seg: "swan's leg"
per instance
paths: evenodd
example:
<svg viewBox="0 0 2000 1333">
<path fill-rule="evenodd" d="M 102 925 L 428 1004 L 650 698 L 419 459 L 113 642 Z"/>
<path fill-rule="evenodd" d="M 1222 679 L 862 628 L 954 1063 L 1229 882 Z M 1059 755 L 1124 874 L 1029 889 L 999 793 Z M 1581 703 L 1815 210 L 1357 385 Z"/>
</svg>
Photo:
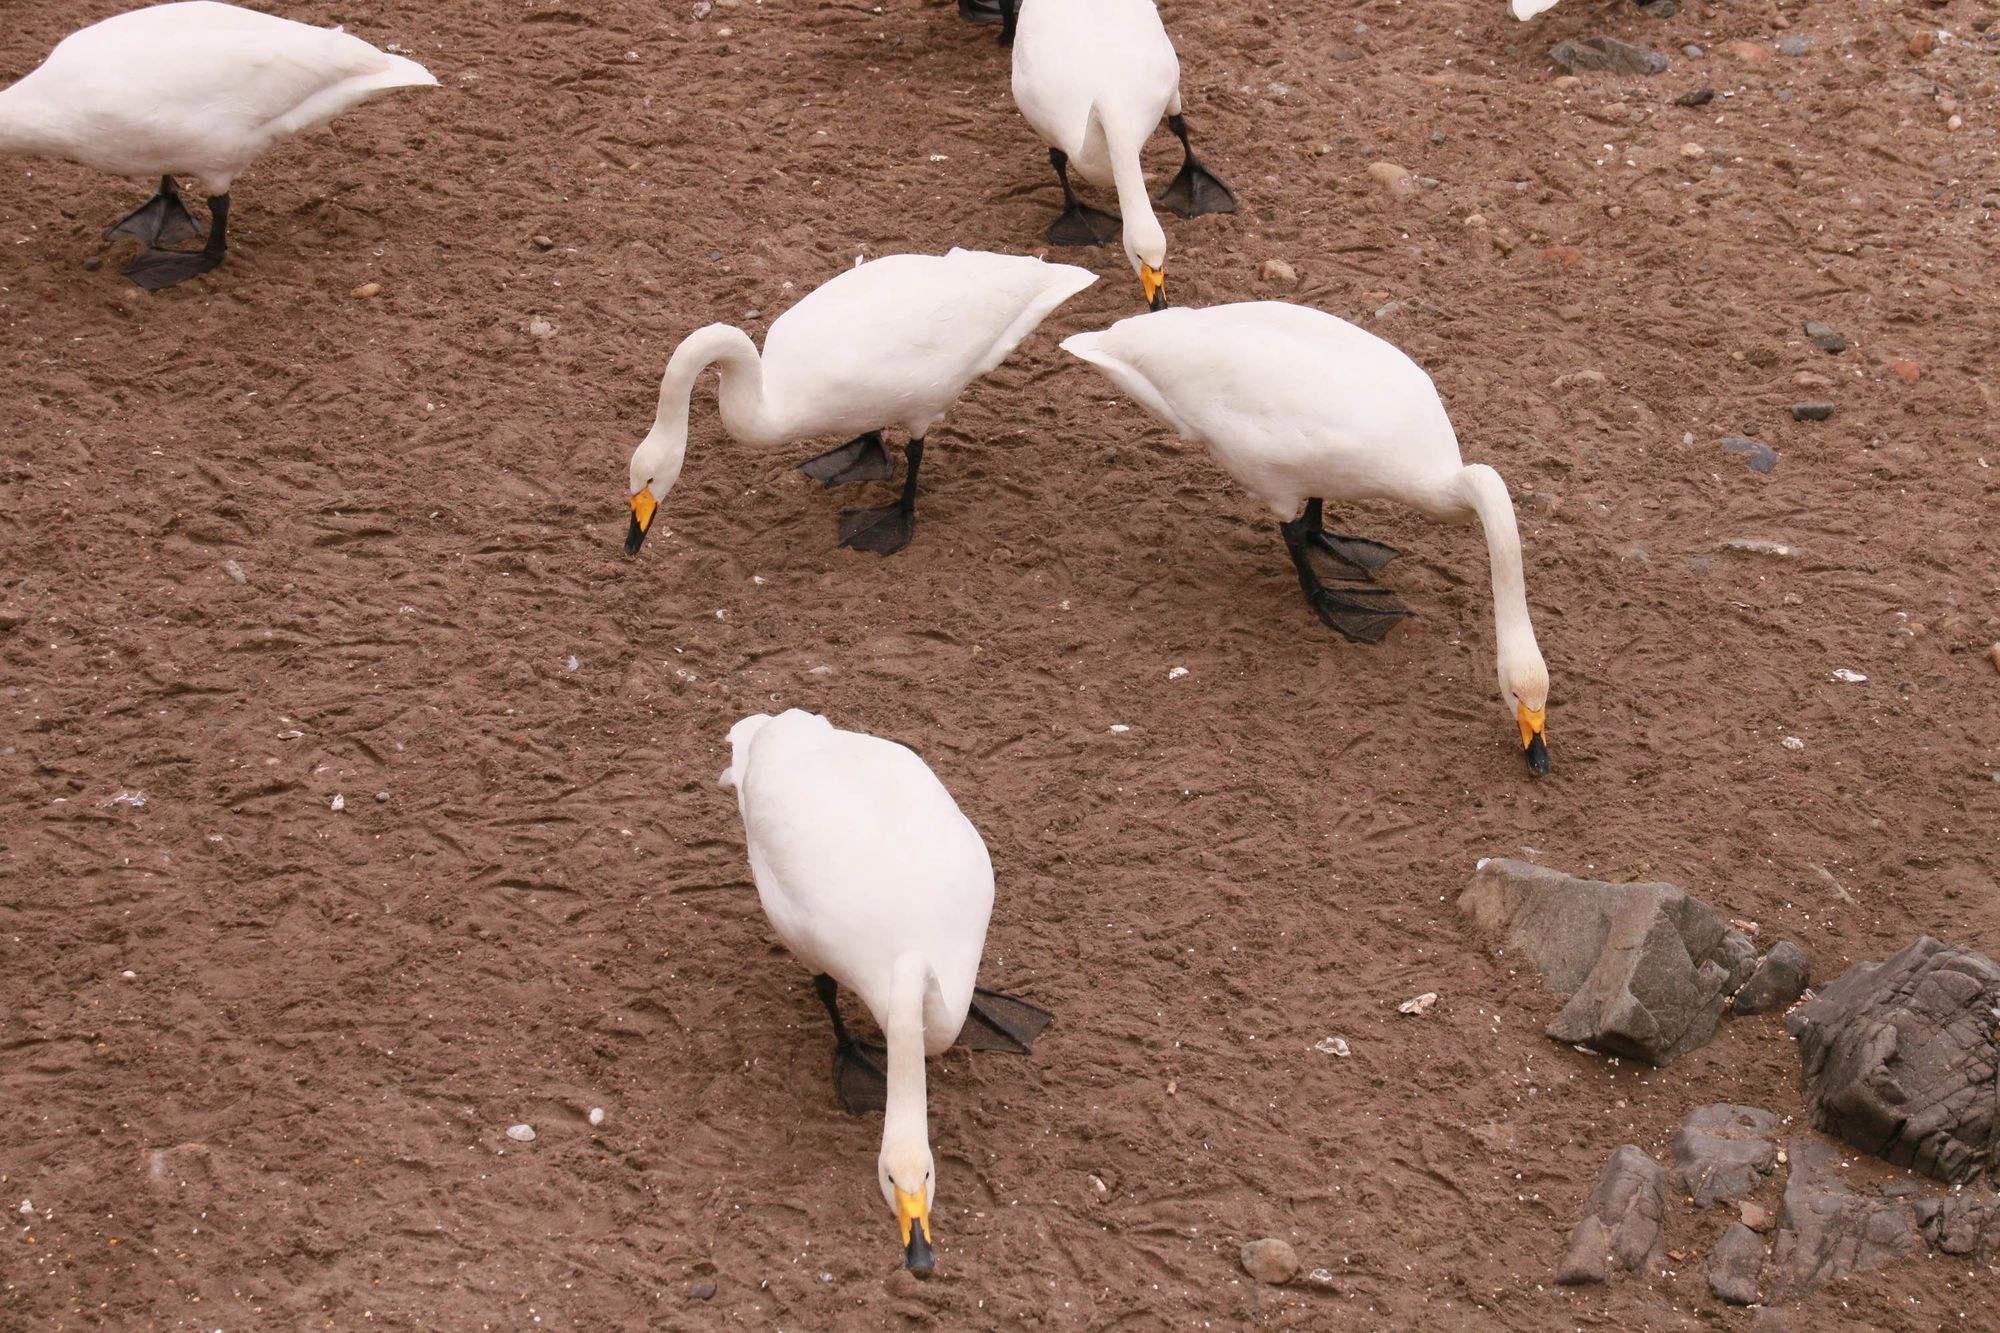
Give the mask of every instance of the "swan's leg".
<svg viewBox="0 0 2000 1333">
<path fill-rule="evenodd" d="M 838 524 L 841 545 L 886 556 L 900 550 L 909 542 L 914 529 L 914 507 L 924 442 L 921 437 L 910 440 L 906 448 L 907 470 L 901 494 L 895 502 L 884 506 L 845 509 L 841 512 Z"/>
<path fill-rule="evenodd" d="M 893 468 L 885 451 L 881 431 L 872 431 L 798 465 L 798 470 L 828 488 L 846 484 L 889 479 L 893 474 Z"/>
<path fill-rule="evenodd" d="M 1012 47 L 1016 35 L 1018 11 L 1018 0 L 998 0 L 1002 18 L 1002 29 L 998 38 L 999 46 Z"/>
<path fill-rule="evenodd" d="M 976 986 L 966 1022 L 958 1037 L 958 1044 L 972 1050 L 987 1050 L 1021 1054 L 1029 1053 L 1036 1039 L 1053 1019 L 1049 1012 L 1009 994 Z"/>
<path fill-rule="evenodd" d="M 1047 239 L 1051 244 L 1069 246 L 1104 245 L 1120 234 L 1121 218 L 1086 205 L 1078 199 L 1069 181 L 1067 155 L 1058 149 L 1051 148 L 1049 154 L 1051 164 L 1058 176 L 1064 199 L 1064 209 L 1048 228 Z"/>
<path fill-rule="evenodd" d="M 984 25 L 999 24 L 1005 22 L 1005 14 L 1001 0 L 958 0 L 958 8 L 961 18 L 971 22 Z"/>
<path fill-rule="evenodd" d="M 103 240 L 110 241 L 121 235 L 133 237 L 146 247 L 201 237 L 202 231 L 184 205 L 172 176 L 163 176 L 157 193 L 103 233 Z"/>
<path fill-rule="evenodd" d="M 175 285 L 219 266 L 225 258 L 229 195 L 211 196 L 207 201 L 212 219 L 207 241 L 202 250 L 190 252 L 168 250 L 150 247 L 140 253 L 124 270 L 124 274 L 143 289 L 158 290 Z"/>
<path fill-rule="evenodd" d="M 1231 213 L 1237 210 L 1237 201 L 1230 188 L 1202 165 L 1191 148 L 1186 121 L 1182 115 L 1175 113 L 1168 116 L 1168 125 L 1184 148 L 1184 163 L 1179 173 L 1159 197 L 1160 202 L 1183 217 L 1193 217 L 1211 213 Z"/>
<path fill-rule="evenodd" d="M 1397 623 L 1412 613 L 1387 590 L 1373 584 L 1372 573 L 1397 554 L 1392 548 L 1361 538 L 1327 533 L 1321 525 L 1322 501 L 1313 498 L 1300 518 L 1278 526 L 1293 560 L 1304 595 L 1324 623 L 1350 641 L 1379 643 Z M 1337 591 L 1328 586 L 1329 581 L 1342 585 Z"/>
<path fill-rule="evenodd" d="M 819 974 L 814 977 L 815 990 L 832 1023 L 836 1039 L 833 1073 L 837 1100 L 848 1114 L 859 1115 L 882 1110 L 886 1107 L 886 1077 L 878 1050 L 853 1040 L 838 1011 L 838 983 L 828 974 Z"/>
</svg>

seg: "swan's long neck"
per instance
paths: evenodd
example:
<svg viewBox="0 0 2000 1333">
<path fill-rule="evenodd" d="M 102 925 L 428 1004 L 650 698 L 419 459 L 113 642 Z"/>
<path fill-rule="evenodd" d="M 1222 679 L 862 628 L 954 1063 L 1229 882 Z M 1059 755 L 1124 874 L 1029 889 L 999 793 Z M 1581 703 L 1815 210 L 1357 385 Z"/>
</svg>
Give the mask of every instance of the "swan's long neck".
<svg viewBox="0 0 2000 1333">
<path fill-rule="evenodd" d="M 1147 226 L 1150 231 L 1159 229 L 1143 172 L 1142 155 L 1145 135 L 1134 132 L 1114 115 L 1106 117 L 1101 107 L 1098 113 L 1112 170 L 1115 191 L 1121 215 L 1126 221 L 1128 232 L 1135 226 Z"/>
<path fill-rule="evenodd" d="M 929 973 L 928 965 L 917 955 L 906 955 L 897 961 L 884 1033 L 886 1042 L 886 1107 L 883 1131 L 884 1149 L 900 1140 L 928 1144 L 928 1126 L 925 1060 L 924 1002 Z"/>
<path fill-rule="evenodd" d="M 662 494 L 680 474 L 687 448 L 693 388 L 703 371 L 713 363 L 720 369 L 718 404 L 725 429 L 736 439 L 757 441 L 764 433 L 769 412 L 764 401 L 762 362 L 750 337 L 735 327 L 715 323 L 697 330 L 682 341 L 669 359 L 660 384 L 655 421 L 635 458 L 635 483 L 650 477 L 665 479 L 658 491 Z"/>
<path fill-rule="evenodd" d="M 1456 476 L 1456 487 L 1461 499 L 1476 513 L 1488 545 L 1496 630 L 1496 650 L 1503 688 L 1512 670 L 1542 663 L 1526 599 L 1521 541 L 1514 508 L 1504 480 L 1490 467 L 1481 463 L 1464 467 Z"/>
</svg>

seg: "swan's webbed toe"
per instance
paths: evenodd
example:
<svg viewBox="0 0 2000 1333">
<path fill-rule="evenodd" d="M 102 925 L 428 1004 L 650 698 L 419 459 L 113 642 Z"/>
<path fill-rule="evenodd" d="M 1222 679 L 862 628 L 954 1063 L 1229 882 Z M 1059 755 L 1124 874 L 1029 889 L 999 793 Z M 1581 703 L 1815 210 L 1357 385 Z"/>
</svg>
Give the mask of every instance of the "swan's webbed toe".
<svg viewBox="0 0 2000 1333">
<path fill-rule="evenodd" d="M 900 500 L 889 505 L 842 510 L 838 522 L 839 544 L 852 549 L 867 551 L 886 556 L 901 550 L 907 545 L 914 531 L 914 507 Z"/>
<path fill-rule="evenodd" d="M 886 453 L 881 432 L 875 430 L 799 464 L 797 470 L 827 488 L 842 485 L 889 479 L 893 474 L 893 467 Z"/>
<path fill-rule="evenodd" d="M 108 242 L 120 236 L 130 236 L 147 248 L 205 237 L 204 233 L 184 204 L 172 177 L 162 177 L 159 190 L 143 204 L 104 231 L 103 239 Z"/>
<path fill-rule="evenodd" d="M 1047 230 L 1047 239 L 1052 245 L 1069 246 L 1102 246 L 1116 240 L 1121 232 L 1122 220 L 1119 216 L 1097 209 L 1072 198 Z"/>
<path fill-rule="evenodd" d="M 214 269 L 223 262 L 224 252 L 206 250 L 189 252 L 148 248 L 140 253 L 123 271 L 124 275 L 144 290 L 155 291 L 174 286 Z"/>
<path fill-rule="evenodd" d="M 1396 548 L 1364 537 L 1328 532 L 1322 529 L 1309 539 L 1316 547 L 1326 551 L 1343 564 L 1370 574 L 1381 569 L 1401 554 Z"/>
<path fill-rule="evenodd" d="M 886 1055 L 883 1048 L 851 1040 L 838 1043 L 835 1053 L 833 1074 L 837 1101 L 845 1113 L 856 1116 L 883 1112 L 886 1106 Z"/>
<path fill-rule="evenodd" d="M 1178 174 L 1158 198 L 1159 202 L 1186 219 L 1213 213 L 1234 213 L 1237 209 L 1236 198 L 1228 186 L 1206 169 L 1192 150 L 1185 118 L 1176 113 L 1168 117 L 1168 125 L 1184 148 L 1184 163 Z"/>
<path fill-rule="evenodd" d="M 960 1032 L 957 1044 L 971 1050 L 1028 1054 L 1035 1041 L 1052 1020 L 1052 1014 L 1013 995 L 976 986 L 965 1024 Z"/>
<path fill-rule="evenodd" d="M 1347 585 L 1338 591 L 1322 586 L 1308 590 L 1308 600 L 1323 623 L 1351 641 L 1372 644 L 1379 643 L 1404 619 L 1414 614 L 1386 589 L 1370 585 Z"/>
</svg>

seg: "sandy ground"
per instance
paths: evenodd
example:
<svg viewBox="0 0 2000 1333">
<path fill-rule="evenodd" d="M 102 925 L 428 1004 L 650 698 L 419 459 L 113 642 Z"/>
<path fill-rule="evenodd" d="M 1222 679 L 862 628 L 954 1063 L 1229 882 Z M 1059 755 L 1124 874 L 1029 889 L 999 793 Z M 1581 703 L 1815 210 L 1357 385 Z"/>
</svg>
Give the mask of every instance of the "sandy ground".
<svg viewBox="0 0 2000 1333">
<path fill-rule="evenodd" d="M 1484 553 L 1477 536 L 1383 508 L 1342 518 L 1408 552 L 1387 577 L 1420 617 L 1379 649 L 1338 643 L 1307 612 L 1266 514 L 1054 343 L 1139 308 L 1121 258 L 967 399 L 935 436 L 914 544 L 889 561 L 835 549 L 830 498 L 774 454 L 728 441 L 701 391 L 687 472 L 640 559 L 622 556 L 625 466 L 675 339 L 714 318 L 762 328 L 857 254 L 1036 247 L 1057 196 L 990 37 L 932 1 L 585 3 L 298 3 L 286 12 L 408 49 L 445 87 L 381 101 L 268 159 L 238 183 L 227 267 L 156 297 L 84 262 L 145 187 L 50 163 L 8 162 L 0 203 L 0 535 L 0 1203 L 0 1324 L 20 1328 L 940 1326 L 1736 1327 L 1699 1272 L 1722 1218 L 1675 1215 L 1676 1276 L 1573 1292 L 1549 1280 L 1599 1163 L 1623 1141 L 1659 1152 L 1687 1109 L 1722 1097 L 1797 1114 L 1796 1059 L 1776 1017 L 1745 1021 L 1663 1073 L 1576 1053 L 1540 1035 L 1554 1000 L 1466 934 L 1450 905 L 1480 855 L 1511 853 L 1600 877 L 1664 877 L 1809 948 L 1822 975 L 1930 932 L 2000 951 L 2000 682 L 1984 653 L 1999 631 L 1994 50 L 1982 1 L 1684 4 L 1678 17 L 1573 0 L 1524 27 L 1497 0 L 1162 6 L 1179 43 L 1197 144 L 1244 201 L 1239 215 L 1167 222 L 1178 301 L 1286 294 L 1372 326 L 1434 371 L 1470 457 L 1496 464 L 1520 498 L 1533 609 L 1554 678 L 1552 776 L 1529 780 L 1494 691 Z M 932 1074 L 940 1275 L 925 1287 L 905 1275 L 873 1174 L 878 1127 L 834 1110 L 823 1017 L 757 910 L 733 803 L 712 786 L 732 719 L 783 704 L 917 743 L 988 839 L 1001 884 L 985 974 L 1059 1015 L 1032 1059 L 952 1054 Z M 1807 1300 L 1817 1326 L 1972 1327 L 1996 1288 L 1962 1263 L 1929 1262 Z M 1673 53 L 1666 75 L 1555 83 L 1549 44 L 1604 31 Z M 0 40 L 4 80 L 115 3 L 15 5 Z M 1286 1236 L 1331 1286 L 1254 1289 L 1236 1251 L 1257 1235 Z M 1754 434 L 1783 455 L 1768 477 L 1719 450 L 1724 434 Z M 1806 34 L 1807 54 L 1746 63 L 1723 46 Z M 1381 158 L 1438 182 L 1394 199 L 1364 169 Z M 1803 339 L 1803 319 L 1834 323 L 1854 345 L 1831 357 Z M 1722 550 L 1738 536 L 1789 543 L 1789 558 Z M 1790 403 L 1837 400 L 1831 422 L 1795 425 Z M 1919 26 L 1959 34 L 1920 59 L 1905 48 Z M 1296 293 L 1258 279 L 1268 257 L 1297 267 Z M 1394 1007 L 1426 989 L 1444 998 L 1421 1020 Z"/>
</svg>

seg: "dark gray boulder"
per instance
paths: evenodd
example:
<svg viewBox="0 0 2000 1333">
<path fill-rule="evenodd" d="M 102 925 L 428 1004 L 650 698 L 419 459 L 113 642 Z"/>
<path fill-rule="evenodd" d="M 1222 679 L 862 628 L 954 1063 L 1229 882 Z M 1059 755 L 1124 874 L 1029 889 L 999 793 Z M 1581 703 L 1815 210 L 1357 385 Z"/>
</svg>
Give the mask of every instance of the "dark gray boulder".
<svg viewBox="0 0 2000 1333">
<path fill-rule="evenodd" d="M 1988 1263 L 2000 1262 L 2000 1193 L 1982 1192 L 1978 1193 L 1960 1193 L 1918 1200 L 1916 1206 L 1916 1220 L 1926 1240 L 1939 1251 L 1951 1255 L 1971 1258 Z"/>
<path fill-rule="evenodd" d="M 1663 1242 L 1662 1228 L 1665 1209 L 1665 1171 L 1639 1148 L 1628 1144 L 1615 1150 L 1601 1171 L 1556 1277 L 1558 1284 L 1574 1285 L 1606 1282 L 1614 1270 L 1649 1274 L 1658 1268 Z"/>
<path fill-rule="evenodd" d="M 1718 946 L 1717 961 L 1729 970 L 1730 978 L 1725 990 L 1733 994 L 1754 974 L 1759 962 L 1756 946 L 1749 936 L 1733 927 L 1725 930 Z"/>
<path fill-rule="evenodd" d="M 1815 1126 L 1860 1148 L 1954 1184 L 2000 1177 L 2000 1041 L 2000 966 L 1990 957 L 1924 936 L 1886 962 L 1857 964 L 1788 1016 L 1787 1027 L 1798 1040 L 1806 1095 Z"/>
<path fill-rule="evenodd" d="M 1718 1298 L 1726 1303 L 1745 1306 L 1758 1303 L 1760 1296 L 1760 1280 L 1766 1257 L 1764 1242 L 1752 1229 L 1739 1222 L 1730 1226 L 1711 1255 L 1707 1268 L 1707 1275 L 1711 1289 Z"/>
<path fill-rule="evenodd" d="M 1803 1137 L 1788 1143 L 1790 1170 L 1784 1197 L 1785 1224 L 1778 1236 L 1771 1269 L 1779 1284 L 1791 1292 L 1803 1291 L 1827 1281 L 1874 1269 L 1893 1260 L 1917 1257 L 1925 1251 L 1911 1200 L 1863 1196 L 1849 1188 L 1840 1175 L 1838 1149 L 1816 1137 Z"/>
<path fill-rule="evenodd" d="M 1549 50 L 1549 59 L 1571 74 L 1599 71 L 1645 75 L 1659 74 L 1670 68 L 1670 59 L 1664 54 L 1611 37 L 1596 36 L 1560 42 Z"/>
<path fill-rule="evenodd" d="M 1753 1193 L 1775 1168 L 1779 1119 L 1775 1114 L 1758 1108 L 1720 1103 L 1701 1107 L 1690 1113 L 1671 1144 L 1675 1185 L 1700 1208 L 1738 1201 Z"/>
<path fill-rule="evenodd" d="M 1779 942 L 1756 964 L 1755 969 L 1736 992 L 1732 1002 L 1732 1010 L 1739 1015 L 1761 1014 L 1784 1008 L 1802 995 L 1810 982 L 1810 960 L 1801 947 L 1789 940 Z"/>
<path fill-rule="evenodd" d="M 1501 950 L 1525 956 L 1567 1002 L 1545 1031 L 1554 1039 L 1660 1065 L 1708 1041 L 1724 1008 L 1732 967 L 1722 943 L 1728 928 L 1715 909 L 1667 883 L 1613 884 L 1578 878 L 1525 862 L 1498 858 L 1483 860 L 1457 905 L 1483 934 L 1501 939 Z"/>
</svg>

